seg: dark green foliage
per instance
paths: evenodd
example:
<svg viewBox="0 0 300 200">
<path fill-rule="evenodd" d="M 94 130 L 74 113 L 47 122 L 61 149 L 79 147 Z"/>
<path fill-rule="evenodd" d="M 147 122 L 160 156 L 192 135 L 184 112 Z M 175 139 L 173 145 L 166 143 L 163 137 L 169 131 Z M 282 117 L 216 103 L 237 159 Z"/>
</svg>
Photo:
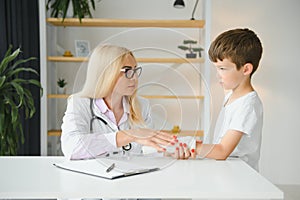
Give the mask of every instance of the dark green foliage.
<svg viewBox="0 0 300 200">
<path fill-rule="evenodd" d="M 59 78 L 57 82 L 58 86 L 62 88 L 66 86 L 67 84 L 68 83 L 64 80 L 66 79 L 60 78 Z"/>
<path fill-rule="evenodd" d="M 71 2 L 73 6 L 73 17 L 78 17 L 81 23 L 81 19 L 87 16 L 91 17 L 92 19 L 92 15 L 90 11 L 90 3 L 92 7 L 95 11 L 95 4 L 94 0 L 48 0 L 46 7 L 48 11 L 49 7 L 51 10 L 51 17 L 56 17 L 54 18 L 62 17 L 62 22 L 65 19 L 69 5 L 70 5 Z"/>
<path fill-rule="evenodd" d="M 26 119 L 30 118 L 34 115 L 35 111 L 34 101 L 31 92 L 27 89 L 22 86 L 27 85 L 35 85 L 41 89 L 41 96 L 42 94 L 42 90 L 40 82 L 36 80 L 32 79 L 27 80 L 19 77 L 19 72 L 25 72 L 38 74 L 34 69 L 30 68 L 19 67 L 19 65 L 27 62 L 36 58 L 20 59 L 16 60 L 20 52 L 20 47 L 12 53 L 12 46 L 10 46 L 3 59 L 0 64 L 0 155 L 16 155 L 20 142 L 24 144 L 24 138 L 21 120 L 19 116 L 19 112 L 22 108 L 25 112 L 25 117 Z"/>
</svg>

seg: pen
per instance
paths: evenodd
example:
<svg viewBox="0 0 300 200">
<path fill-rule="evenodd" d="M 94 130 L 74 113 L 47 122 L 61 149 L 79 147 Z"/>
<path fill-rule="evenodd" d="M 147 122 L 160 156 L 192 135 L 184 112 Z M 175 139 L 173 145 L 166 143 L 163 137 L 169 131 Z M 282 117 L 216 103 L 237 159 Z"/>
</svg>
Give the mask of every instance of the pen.
<svg viewBox="0 0 300 200">
<path fill-rule="evenodd" d="M 115 165 L 115 163 L 112 164 L 112 165 L 107 168 L 106 172 L 108 173 L 114 169 Z"/>
</svg>

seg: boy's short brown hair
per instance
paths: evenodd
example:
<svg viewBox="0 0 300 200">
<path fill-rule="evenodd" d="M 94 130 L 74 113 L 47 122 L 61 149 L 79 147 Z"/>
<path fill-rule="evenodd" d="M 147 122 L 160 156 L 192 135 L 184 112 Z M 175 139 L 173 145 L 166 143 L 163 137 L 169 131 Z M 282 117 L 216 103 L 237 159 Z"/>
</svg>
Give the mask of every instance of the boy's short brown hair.
<svg viewBox="0 0 300 200">
<path fill-rule="evenodd" d="M 228 59 L 236 65 L 238 70 L 247 63 L 251 63 L 253 66 L 253 70 L 251 75 L 255 72 L 258 67 L 261 58 L 262 52 L 262 46 L 260 41 L 256 34 L 253 31 L 246 28 L 247 29 L 235 29 L 224 32 L 215 39 L 210 46 L 208 53 L 209 53 L 209 57 L 212 62 L 217 62 L 217 60 L 223 61 L 224 58 Z"/>
</svg>

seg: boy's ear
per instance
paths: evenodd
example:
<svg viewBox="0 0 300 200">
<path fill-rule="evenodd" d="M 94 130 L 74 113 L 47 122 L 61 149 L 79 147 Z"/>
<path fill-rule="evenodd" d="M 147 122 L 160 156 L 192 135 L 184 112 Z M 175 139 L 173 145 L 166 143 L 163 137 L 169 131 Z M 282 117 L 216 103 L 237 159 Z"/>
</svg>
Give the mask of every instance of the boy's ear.
<svg viewBox="0 0 300 200">
<path fill-rule="evenodd" d="M 243 71 L 244 75 L 250 75 L 252 73 L 253 69 L 253 65 L 250 63 L 246 63 L 243 68 Z"/>
</svg>

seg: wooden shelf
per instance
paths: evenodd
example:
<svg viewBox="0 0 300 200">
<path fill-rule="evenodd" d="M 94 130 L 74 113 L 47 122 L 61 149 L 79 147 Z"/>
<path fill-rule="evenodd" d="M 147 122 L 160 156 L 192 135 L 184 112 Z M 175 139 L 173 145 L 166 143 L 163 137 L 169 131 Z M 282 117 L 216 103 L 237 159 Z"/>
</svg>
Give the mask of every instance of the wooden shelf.
<svg viewBox="0 0 300 200">
<path fill-rule="evenodd" d="M 204 59 L 202 58 L 189 59 L 183 58 L 136 58 L 137 62 L 146 63 L 204 63 Z M 88 61 L 88 58 L 84 57 L 73 57 L 55 56 L 48 56 L 47 59 L 48 61 L 57 62 L 84 62 Z"/>
<path fill-rule="evenodd" d="M 63 131 L 60 130 L 49 130 L 48 132 L 48 136 L 61 136 L 61 132 Z"/>
<path fill-rule="evenodd" d="M 78 18 L 65 18 L 63 22 L 61 18 L 47 18 L 46 21 L 51 24 L 55 26 L 71 26 L 78 27 L 76 26 L 83 27 L 152 27 L 175 28 L 203 28 L 205 24 L 205 20 L 157 20 L 135 19 L 118 19 L 86 18 L 82 19 L 82 23 L 81 24 Z"/>
<path fill-rule="evenodd" d="M 48 61 L 59 62 L 84 62 L 88 61 L 88 58 L 84 57 L 72 57 L 56 56 L 48 56 L 47 59 Z"/>
<path fill-rule="evenodd" d="M 201 130 L 182 130 L 178 133 L 173 133 L 172 131 L 166 130 L 161 130 L 165 132 L 174 134 L 180 136 L 189 136 L 202 137 L 204 136 L 204 132 Z"/>
<path fill-rule="evenodd" d="M 69 97 L 71 95 L 67 94 L 49 94 L 48 93 L 47 98 L 52 99 L 65 99 Z"/>
<path fill-rule="evenodd" d="M 140 95 L 143 97 L 149 99 L 204 99 L 204 96 L 182 96 L 178 95 L 180 96 L 164 95 Z"/>
<path fill-rule="evenodd" d="M 180 136 L 190 136 L 203 137 L 204 135 L 202 130 L 183 130 L 178 133 L 173 133 L 174 134 Z M 61 130 L 49 130 L 48 132 L 48 136 L 61 136 Z M 162 130 L 162 131 L 170 133 L 172 133 L 172 132 L 173 131 L 166 130 Z"/>
<path fill-rule="evenodd" d="M 204 96 L 182 96 L 178 95 L 180 96 L 164 95 L 140 95 L 143 97 L 149 99 L 204 99 Z M 69 97 L 71 95 L 67 94 L 49 94 L 46 96 L 50 99 L 65 99 Z"/>
</svg>

